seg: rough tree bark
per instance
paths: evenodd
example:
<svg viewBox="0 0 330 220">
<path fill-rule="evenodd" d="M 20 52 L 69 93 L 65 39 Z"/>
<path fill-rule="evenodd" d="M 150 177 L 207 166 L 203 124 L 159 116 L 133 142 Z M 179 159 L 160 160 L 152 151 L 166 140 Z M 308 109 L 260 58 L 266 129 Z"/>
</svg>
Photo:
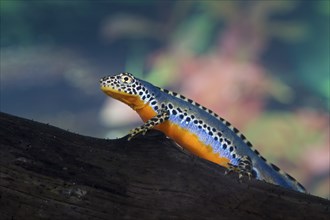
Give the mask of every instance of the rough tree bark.
<svg viewBox="0 0 330 220">
<path fill-rule="evenodd" d="M 0 219 L 244 219 L 329 219 L 329 201 L 321 198 L 292 191 L 259 181 L 244 179 L 242 184 L 237 179 L 237 174 L 225 176 L 223 168 L 192 155 L 182 150 L 171 141 L 158 132 L 152 132 L 145 136 L 140 136 L 127 143 L 125 138 L 114 140 L 100 139 L 78 135 L 52 126 L 24 119 L 1 113 L 0 138 Z"/>
</svg>

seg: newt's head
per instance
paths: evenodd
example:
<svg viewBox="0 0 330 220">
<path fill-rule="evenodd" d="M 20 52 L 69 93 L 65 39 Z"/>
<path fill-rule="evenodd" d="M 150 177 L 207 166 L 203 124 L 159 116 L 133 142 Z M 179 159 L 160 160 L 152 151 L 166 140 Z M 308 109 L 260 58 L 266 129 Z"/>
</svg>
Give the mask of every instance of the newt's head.
<svg viewBox="0 0 330 220">
<path fill-rule="evenodd" d="M 128 105 L 134 109 L 138 109 L 143 107 L 148 98 L 150 98 L 150 93 L 147 88 L 143 85 L 139 79 L 135 78 L 132 74 L 128 73 L 120 73 L 119 75 L 103 77 L 100 81 L 101 90 L 108 95 Z"/>
</svg>

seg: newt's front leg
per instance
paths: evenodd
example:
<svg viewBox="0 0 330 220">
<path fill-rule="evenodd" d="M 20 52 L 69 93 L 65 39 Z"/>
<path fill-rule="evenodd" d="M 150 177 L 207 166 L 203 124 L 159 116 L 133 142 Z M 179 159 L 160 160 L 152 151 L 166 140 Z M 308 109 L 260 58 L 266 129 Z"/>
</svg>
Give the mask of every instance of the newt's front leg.
<svg viewBox="0 0 330 220">
<path fill-rule="evenodd" d="M 166 108 L 162 108 L 164 109 L 159 110 L 158 114 L 154 117 L 150 119 L 141 126 L 134 129 L 130 131 L 129 135 L 128 140 L 129 141 L 137 135 L 141 133 L 143 135 L 145 135 L 146 132 L 152 129 L 156 126 L 164 122 L 169 119 L 169 112 Z M 162 106 L 164 106 L 163 104 Z"/>
</svg>

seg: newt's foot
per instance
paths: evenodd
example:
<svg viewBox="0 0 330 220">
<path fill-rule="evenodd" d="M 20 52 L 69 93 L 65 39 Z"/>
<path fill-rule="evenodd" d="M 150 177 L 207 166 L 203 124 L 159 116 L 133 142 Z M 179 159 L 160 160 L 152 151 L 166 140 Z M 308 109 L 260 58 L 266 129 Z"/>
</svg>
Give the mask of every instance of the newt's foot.
<svg viewBox="0 0 330 220">
<path fill-rule="evenodd" d="M 230 174 L 228 173 L 234 172 L 238 173 L 239 177 L 239 179 L 240 183 L 243 177 L 244 176 L 248 176 L 249 179 L 251 179 L 252 175 L 252 162 L 249 156 L 243 156 L 240 160 L 238 165 L 235 165 L 228 163 L 229 167 L 228 168 L 225 172 L 225 175 Z"/>
<path fill-rule="evenodd" d="M 141 127 L 138 127 L 134 129 L 132 129 L 129 133 L 128 139 L 127 140 L 129 141 L 136 136 L 140 134 L 145 135 L 148 130 L 149 129 L 144 126 L 139 126 Z"/>
</svg>

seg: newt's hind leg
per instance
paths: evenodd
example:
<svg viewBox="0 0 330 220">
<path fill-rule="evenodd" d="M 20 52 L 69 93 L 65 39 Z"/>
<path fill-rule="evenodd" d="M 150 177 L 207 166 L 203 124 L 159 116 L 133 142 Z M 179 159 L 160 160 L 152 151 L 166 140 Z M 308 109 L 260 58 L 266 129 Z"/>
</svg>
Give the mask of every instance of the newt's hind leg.
<svg viewBox="0 0 330 220">
<path fill-rule="evenodd" d="M 241 157 L 237 166 L 232 164 L 228 163 L 229 166 L 227 171 L 224 173 L 227 174 L 233 172 L 234 172 L 238 173 L 239 177 L 239 180 L 241 180 L 244 175 L 248 176 L 249 179 L 251 179 L 252 173 L 252 162 L 249 156 L 245 156 Z"/>
</svg>

